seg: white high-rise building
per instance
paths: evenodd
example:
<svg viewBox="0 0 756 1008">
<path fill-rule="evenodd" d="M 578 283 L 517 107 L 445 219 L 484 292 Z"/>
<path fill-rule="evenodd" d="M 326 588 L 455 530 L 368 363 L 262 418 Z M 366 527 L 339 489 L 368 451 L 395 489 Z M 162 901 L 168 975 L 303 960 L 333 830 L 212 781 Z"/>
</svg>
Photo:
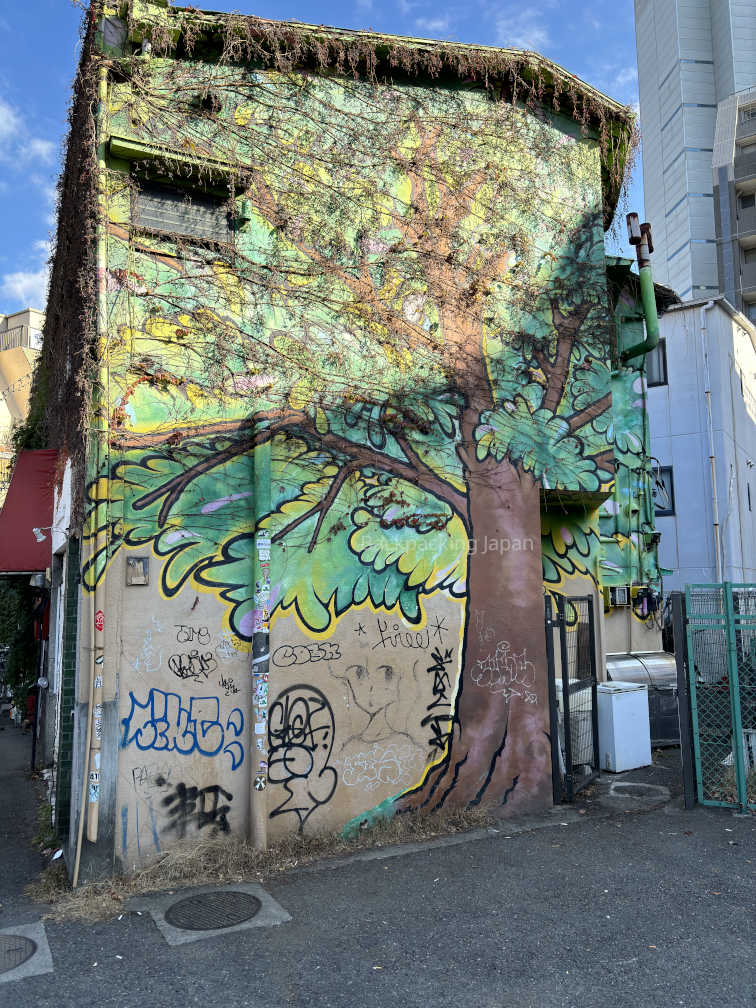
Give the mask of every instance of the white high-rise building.
<svg viewBox="0 0 756 1008">
<path fill-rule="evenodd" d="M 638 60 L 645 214 L 653 226 L 655 279 L 673 288 L 685 300 L 713 297 L 723 289 L 719 276 L 712 160 L 718 105 L 734 94 L 756 87 L 756 0 L 634 0 Z M 750 187 L 749 180 L 741 181 L 741 189 Z M 756 170 L 752 186 L 756 190 Z"/>
</svg>

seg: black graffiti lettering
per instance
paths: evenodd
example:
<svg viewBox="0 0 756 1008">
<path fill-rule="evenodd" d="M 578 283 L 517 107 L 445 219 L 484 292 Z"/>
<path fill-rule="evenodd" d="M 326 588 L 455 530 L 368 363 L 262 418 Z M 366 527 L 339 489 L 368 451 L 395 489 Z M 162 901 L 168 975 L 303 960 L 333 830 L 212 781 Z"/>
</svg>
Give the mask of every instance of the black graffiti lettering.
<svg viewBox="0 0 756 1008">
<path fill-rule="evenodd" d="M 178 643 L 191 643 L 196 640 L 199 645 L 206 646 L 210 643 L 211 637 L 208 627 L 204 626 L 196 627 L 180 624 L 176 626 L 177 632 L 176 638 Z"/>
<path fill-rule="evenodd" d="M 217 661 L 212 652 L 200 653 L 197 649 L 186 653 L 173 654 L 168 660 L 168 666 L 171 672 L 182 680 L 192 679 L 199 682 L 206 680 L 217 668 Z"/>
<path fill-rule="evenodd" d="M 429 727 L 430 731 L 428 759 L 432 759 L 445 751 L 454 723 L 450 696 L 452 688 L 451 678 L 448 669 L 453 660 L 453 649 L 445 649 L 443 653 L 436 647 L 431 653 L 434 664 L 427 669 L 428 673 L 433 675 L 433 699 L 426 709 L 428 713 L 421 723 L 421 727 Z"/>
<path fill-rule="evenodd" d="M 200 789 L 194 786 L 187 787 L 184 783 L 179 783 L 172 794 L 163 799 L 162 803 L 169 818 L 167 829 L 175 830 L 180 838 L 185 838 L 187 826 L 194 822 L 199 830 L 211 825 L 213 836 L 219 832 L 226 833 L 230 831 L 227 815 L 230 810 L 230 804 L 219 804 L 222 796 L 227 802 L 231 802 L 233 795 L 216 784 Z"/>
<path fill-rule="evenodd" d="M 268 719 L 268 780 L 271 785 L 282 785 L 286 795 L 270 814 L 270 818 L 289 813 L 297 815 L 300 833 L 306 821 L 316 809 L 330 800 L 337 785 L 337 771 L 329 764 L 334 738 L 334 715 L 330 703 L 321 691 L 310 685 L 300 684 L 288 688 L 280 693 L 270 708 Z"/>
<path fill-rule="evenodd" d="M 427 628 L 420 631 L 403 630 L 399 624 L 394 624 L 390 629 L 388 621 L 377 617 L 377 626 L 379 637 L 378 641 L 373 644 L 373 649 L 379 648 L 396 647 L 427 650 L 430 644 L 430 633 Z"/>
<path fill-rule="evenodd" d="M 284 644 L 277 648 L 272 655 L 272 664 L 282 667 L 289 667 L 321 661 L 336 660 L 341 659 L 340 645 L 337 643 L 327 642 L 309 645 L 298 645 Z"/>
<path fill-rule="evenodd" d="M 218 684 L 225 691 L 225 695 L 228 696 L 239 693 L 239 688 L 234 682 L 233 678 L 221 675 Z"/>
</svg>

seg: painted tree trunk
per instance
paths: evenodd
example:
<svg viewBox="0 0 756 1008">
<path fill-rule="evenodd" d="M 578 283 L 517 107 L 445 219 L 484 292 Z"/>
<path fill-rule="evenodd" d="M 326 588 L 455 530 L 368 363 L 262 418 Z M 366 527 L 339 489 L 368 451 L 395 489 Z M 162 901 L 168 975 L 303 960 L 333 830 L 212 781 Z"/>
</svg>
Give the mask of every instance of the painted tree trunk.
<svg viewBox="0 0 756 1008">
<path fill-rule="evenodd" d="M 468 474 L 468 510 L 471 530 L 468 568 L 467 605 L 462 664 L 451 735 L 442 761 L 430 769 L 419 786 L 399 799 L 398 810 L 433 810 L 441 807 L 506 806 L 508 811 L 527 812 L 550 805 L 551 797 L 548 701 L 545 643 L 539 488 L 528 474 L 521 475 L 511 463 L 473 463 Z"/>
</svg>

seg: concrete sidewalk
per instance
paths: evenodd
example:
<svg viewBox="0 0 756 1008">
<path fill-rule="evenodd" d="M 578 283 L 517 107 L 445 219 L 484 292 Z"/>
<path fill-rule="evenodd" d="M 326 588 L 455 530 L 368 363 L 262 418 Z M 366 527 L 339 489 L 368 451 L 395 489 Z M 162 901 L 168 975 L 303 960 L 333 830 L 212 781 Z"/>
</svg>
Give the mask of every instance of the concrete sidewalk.
<svg viewBox="0 0 756 1008">
<path fill-rule="evenodd" d="M 0 930 L 10 924 L 23 923 L 40 918 L 39 908 L 25 899 L 23 892 L 25 885 L 37 877 L 42 867 L 42 856 L 31 847 L 38 827 L 37 818 L 38 800 L 36 787 L 30 772 L 32 737 L 30 732 L 24 732 L 4 716 L 0 733 Z"/>
<path fill-rule="evenodd" d="M 220 1003 L 258 1008 L 424 1008 L 440 1000 L 457 1008 L 707 1008 L 752 1008 L 754 1001 L 754 868 L 756 864 L 756 817 L 738 818 L 723 810 L 699 808 L 686 814 L 678 800 L 640 812 L 605 806 L 597 792 L 594 809 L 557 809 L 534 828 L 511 829 L 503 820 L 498 831 L 481 831 L 477 837 L 383 851 L 313 866 L 268 880 L 264 888 L 292 919 L 276 926 L 218 933 L 187 944 L 170 947 L 149 911 L 149 898 L 140 897 L 139 906 L 106 923 L 44 923 L 54 973 L 0 984 L 0 1005 L 28 1004 L 34 1008 L 70 1008 L 96 1000 L 98 1008 L 179 1008 Z M 38 870 L 39 857 L 20 848 L 32 833 L 33 815 L 22 764 L 2 775 L 2 805 L 10 795 L 26 813 L 3 818 L 3 891 L 12 897 L 0 920 L 3 927 L 41 917 L 45 907 L 27 905 L 17 888 Z"/>
</svg>

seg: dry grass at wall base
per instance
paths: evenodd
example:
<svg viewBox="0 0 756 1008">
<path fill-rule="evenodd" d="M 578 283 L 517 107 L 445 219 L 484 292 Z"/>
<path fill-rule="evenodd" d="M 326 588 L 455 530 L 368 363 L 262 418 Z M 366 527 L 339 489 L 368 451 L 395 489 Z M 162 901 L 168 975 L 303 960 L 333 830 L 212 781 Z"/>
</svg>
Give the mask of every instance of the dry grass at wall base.
<svg viewBox="0 0 756 1008">
<path fill-rule="evenodd" d="M 27 888 L 27 894 L 39 902 L 52 904 L 44 919 L 59 921 L 76 919 L 93 921 L 110 919 L 123 911 L 125 901 L 136 895 L 191 886 L 249 881 L 264 882 L 273 876 L 322 859 L 348 855 L 358 851 L 398 843 L 425 840 L 494 825 L 499 821 L 483 810 L 461 810 L 421 815 L 397 816 L 362 831 L 351 840 L 336 834 L 292 835 L 281 839 L 264 851 L 256 850 L 240 838 L 217 837 L 179 846 L 168 852 L 151 865 L 132 874 L 84 884 L 72 891 L 64 866 L 59 862 L 47 868 L 38 879 Z"/>
</svg>

